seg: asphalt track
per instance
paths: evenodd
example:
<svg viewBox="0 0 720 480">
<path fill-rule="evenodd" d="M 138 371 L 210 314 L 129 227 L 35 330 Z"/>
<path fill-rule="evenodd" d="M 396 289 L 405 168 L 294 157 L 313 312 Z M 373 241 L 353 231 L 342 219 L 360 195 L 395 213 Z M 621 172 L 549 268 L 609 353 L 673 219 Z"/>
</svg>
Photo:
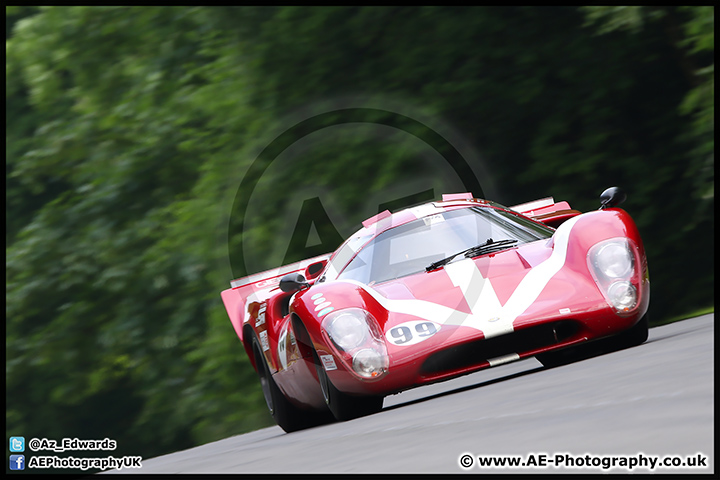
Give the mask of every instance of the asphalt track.
<svg viewBox="0 0 720 480">
<path fill-rule="evenodd" d="M 651 329 L 648 341 L 640 346 L 557 368 L 544 369 L 534 358 L 503 365 L 443 383 L 415 389 L 386 398 L 383 411 L 372 416 L 288 434 L 275 426 L 156 458 L 142 460 L 142 469 L 123 469 L 122 473 L 513 473 L 707 473 L 714 473 L 714 315 L 703 316 Z M 579 463 L 610 462 L 612 457 L 634 459 L 675 456 L 695 462 L 698 454 L 707 457 L 705 468 L 632 467 L 568 467 L 566 463 L 558 467 L 549 462 L 569 454 Z M 511 455 L 538 466 L 514 467 L 479 467 L 477 457 Z M 459 464 L 463 455 L 470 454 L 473 465 L 465 469 Z"/>
</svg>

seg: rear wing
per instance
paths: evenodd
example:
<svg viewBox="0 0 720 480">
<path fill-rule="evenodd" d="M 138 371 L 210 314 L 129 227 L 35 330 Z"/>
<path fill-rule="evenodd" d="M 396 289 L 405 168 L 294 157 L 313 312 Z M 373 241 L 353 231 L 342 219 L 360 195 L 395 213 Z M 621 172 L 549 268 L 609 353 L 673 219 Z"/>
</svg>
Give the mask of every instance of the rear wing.
<svg viewBox="0 0 720 480">
<path fill-rule="evenodd" d="M 238 336 L 242 341 L 242 326 L 259 308 L 261 303 L 268 299 L 278 291 L 280 279 L 290 273 L 301 273 L 308 277 L 315 278 L 332 254 L 326 254 L 237 279 L 231 282 L 231 288 L 221 292 L 222 299 L 229 317 Z"/>
<path fill-rule="evenodd" d="M 568 202 L 562 201 L 556 203 L 552 197 L 547 197 L 542 199 L 509 207 L 510 209 L 537 221 L 541 222 L 551 227 L 556 228 L 565 221 L 582 213 L 579 211 L 571 208 Z"/>
</svg>

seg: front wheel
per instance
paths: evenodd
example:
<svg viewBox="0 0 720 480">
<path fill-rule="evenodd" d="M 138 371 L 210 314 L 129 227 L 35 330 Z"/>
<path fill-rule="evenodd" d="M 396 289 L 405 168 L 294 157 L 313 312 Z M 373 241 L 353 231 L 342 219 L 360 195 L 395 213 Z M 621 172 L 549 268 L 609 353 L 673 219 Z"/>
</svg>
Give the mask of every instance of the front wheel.
<svg viewBox="0 0 720 480">
<path fill-rule="evenodd" d="M 283 394 L 273 379 L 257 338 L 253 332 L 252 349 L 257 370 L 265 400 L 272 417 L 283 430 L 288 433 L 332 422 L 334 420 L 329 411 L 321 412 L 301 409 L 290 402 Z"/>
<path fill-rule="evenodd" d="M 333 385 L 320 362 L 316 352 L 313 352 L 318 378 L 325 401 L 336 420 L 344 421 L 376 413 L 382 410 L 383 400 L 383 396 L 353 396 L 340 391 Z"/>
</svg>

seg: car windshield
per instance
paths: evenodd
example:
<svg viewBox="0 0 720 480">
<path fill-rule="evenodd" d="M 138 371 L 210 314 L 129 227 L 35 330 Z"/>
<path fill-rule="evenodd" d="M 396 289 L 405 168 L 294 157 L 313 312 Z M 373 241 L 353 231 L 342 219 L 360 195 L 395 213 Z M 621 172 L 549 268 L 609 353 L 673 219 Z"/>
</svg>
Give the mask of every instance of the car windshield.
<svg viewBox="0 0 720 480">
<path fill-rule="evenodd" d="M 431 264 L 469 248 L 485 243 L 490 239 L 496 242 L 502 240 L 517 240 L 517 245 L 548 238 L 553 234 L 554 230 L 520 216 L 502 210 L 489 207 L 471 207 L 441 213 L 421 218 L 400 226 L 385 231 L 366 244 L 339 274 L 338 279 L 349 279 L 368 284 L 382 282 L 424 271 Z"/>
</svg>

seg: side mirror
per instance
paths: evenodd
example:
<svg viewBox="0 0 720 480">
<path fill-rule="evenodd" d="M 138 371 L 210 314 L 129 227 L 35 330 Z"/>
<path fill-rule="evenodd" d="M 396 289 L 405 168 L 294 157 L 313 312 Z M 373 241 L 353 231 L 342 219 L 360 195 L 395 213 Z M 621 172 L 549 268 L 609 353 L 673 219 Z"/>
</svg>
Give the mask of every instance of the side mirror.
<svg viewBox="0 0 720 480">
<path fill-rule="evenodd" d="M 286 293 L 292 293 L 309 287 L 308 283 L 303 275 L 298 273 L 292 273 L 286 275 L 282 277 L 279 283 L 279 286 L 282 291 Z"/>
<path fill-rule="evenodd" d="M 325 260 L 308 265 L 305 271 L 305 276 L 307 280 L 311 280 L 319 276 L 319 275 L 327 264 L 329 260 L 325 259 Z"/>
<path fill-rule="evenodd" d="M 600 210 L 610 207 L 614 207 L 619 205 L 625 201 L 627 197 L 624 191 L 623 191 L 618 187 L 610 187 L 603 192 L 600 197 L 601 205 Z"/>
</svg>

